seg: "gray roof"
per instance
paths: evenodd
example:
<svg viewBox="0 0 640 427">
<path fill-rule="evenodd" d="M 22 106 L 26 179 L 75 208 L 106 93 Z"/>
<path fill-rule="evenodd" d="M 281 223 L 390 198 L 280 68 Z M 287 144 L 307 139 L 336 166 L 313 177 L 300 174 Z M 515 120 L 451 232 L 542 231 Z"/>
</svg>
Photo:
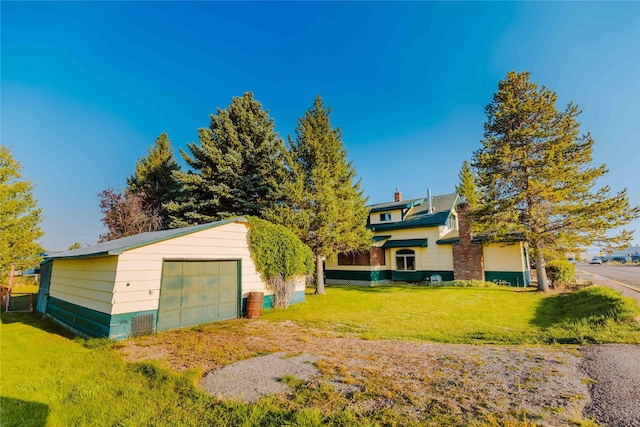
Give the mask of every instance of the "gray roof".
<svg viewBox="0 0 640 427">
<path fill-rule="evenodd" d="M 373 212 L 406 208 L 410 208 L 414 206 L 419 205 L 425 201 L 425 198 L 416 198 L 418 199 L 413 199 L 396 202 L 389 202 L 371 205 L 369 207 L 370 211 Z"/>
<path fill-rule="evenodd" d="M 182 228 L 148 232 L 113 240 L 65 252 L 53 254 L 46 257 L 43 263 L 50 259 L 64 259 L 93 257 L 109 255 L 118 255 L 128 250 L 167 240 L 223 225 L 235 222 L 249 223 L 245 217 L 238 217 L 230 219 L 204 224 L 191 226 Z"/>
<path fill-rule="evenodd" d="M 425 202 L 415 205 L 403 221 L 379 224 L 369 224 L 367 227 L 376 231 L 391 230 L 409 228 L 416 228 L 445 225 L 452 211 L 459 200 L 458 193 L 446 194 L 448 195 L 432 196 L 432 202 L 433 212 L 429 213 L 429 205 L 427 199 L 413 199 L 416 200 L 422 200 Z M 400 202 L 394 202 L 386 205 L 394 205 Z"/>
</svg>

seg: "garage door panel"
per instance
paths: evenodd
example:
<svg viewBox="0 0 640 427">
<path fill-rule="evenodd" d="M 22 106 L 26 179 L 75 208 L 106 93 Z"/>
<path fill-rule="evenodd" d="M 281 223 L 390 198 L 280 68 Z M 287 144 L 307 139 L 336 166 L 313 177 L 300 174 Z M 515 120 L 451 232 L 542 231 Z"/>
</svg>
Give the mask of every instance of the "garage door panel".
<svg viewBox="0 0 640 427">
<path fill-rule="evenodd" d="M 223 303 L 218 306 L 219 311 L 218 316 L 219 320 L 230 319 L 237 317 L 237 303 Z"/>
<path fill-rule="evenodd" d="M 237 262 L 235 261 L 223 261 L 225 262 L 220 262 L 220 275 L 235 275 L 237 270 Z"/>
<path fill-rule="evenodd" d="M 182 294 L 182 309 L 194 308 L 199 307 L 208 307 L 219 304 L 219 296 L 217 290 L 208 290 L 210 291 L 202 290 L 204 291 L 190 293 L 186 294 Z"/>
<path fill-rule="evenodd" d="M 163 277 L 171 278 L 178 277 L 178 278 L 183 276 L 183 262 L 168 261 L 163 264 Z"/>
<path fill-rule="evenodd" d="M 238 261 L 211 261 L 164 261 L 158 317 L 158 330 L 162 330 L 199 324 L 238 317 Z"/>
<path fill-rule="evenodd" d="M 162 289 L 164 292 L 171 293 L 180 294 L 182 291 L 182 276 L 176 277 L 169 277 L 165 278 L 163 275 L 162 282 Z"/>
<path fill-rule="evenodd" d="M 159 316 L 158 319 L 157 329 L 159 331 L 173 328 L 178 327 L 175 325 L 180 325 L 180 321 L 181 315 L 180 310 L 175 310 L 173 311 L 167 311 L 162 313 L 162 316 Z"/>
</svg>

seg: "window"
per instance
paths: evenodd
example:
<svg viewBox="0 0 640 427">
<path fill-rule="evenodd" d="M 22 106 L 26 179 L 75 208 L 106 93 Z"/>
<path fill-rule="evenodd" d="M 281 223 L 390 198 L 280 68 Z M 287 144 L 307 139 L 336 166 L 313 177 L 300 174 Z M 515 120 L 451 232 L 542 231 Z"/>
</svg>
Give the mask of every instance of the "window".
<svg viewBox="0 0 640 427">
<path fill-rule="evenodd" d="M 362 252 L 346 253 L 338 253 L 338 265 L 345 265 L 370 266 L 370 254 L 367 250 Z"/>
<path fill-rule="evenodd" d="M 370 251 L 366 251 L 350 253 L 338 253 L 338 265 L 368 266 L 376 266 L 385 265 L 385 251 L 383 248 L 375 247 Z"/>
<path fill-rule="evenodd" d="M 449 219 L 449 226 L 448 228 L 452 230 L 457 230 L 457 219 L 455 215 L 453 214 L 452 214 Z"/>
<path fill-rule="evenodd" d="M 386 222 L 391 221 L 391 214 L 389 213 L 381 213 L 380 216 L 380 222 Z"/>
<path fill-rule="evenodd" d="M 396 252 L 396 269 L 404 271 L 416 271 L 415 264 L 415 253 L 413 250 L 403 249 Z"/>
</svg>

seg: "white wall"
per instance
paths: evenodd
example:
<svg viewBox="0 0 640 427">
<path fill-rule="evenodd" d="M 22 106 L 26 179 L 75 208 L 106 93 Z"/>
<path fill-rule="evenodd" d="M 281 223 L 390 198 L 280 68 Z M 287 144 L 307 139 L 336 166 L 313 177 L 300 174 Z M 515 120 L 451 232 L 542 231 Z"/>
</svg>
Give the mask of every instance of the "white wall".
<svg viewBox="0 0 640 427">
<path fill-rule="evenodd" d="M 104 256 L 102 257 L 78 259 L 54 259 L 49 292 L 52 297 L 105 313 L 111 313 L 113 298 L 113 292 L 118 256 Z"/>
<path fill-rule="evenodd" d="M 119 256 L 113 301 L 112 314 L 116 314 L 158 309 L 162 264 L 165 259 L 171 260 L 186 259 L 231 260 L 240 259 L 242 263 L 242 296 L 251 291 L 267 292 L 265 284 L 257 272 L 249 251 L 247 236 L 249 225 L 244 223 L 231 223 L 126 251 Z"/>
</svg>

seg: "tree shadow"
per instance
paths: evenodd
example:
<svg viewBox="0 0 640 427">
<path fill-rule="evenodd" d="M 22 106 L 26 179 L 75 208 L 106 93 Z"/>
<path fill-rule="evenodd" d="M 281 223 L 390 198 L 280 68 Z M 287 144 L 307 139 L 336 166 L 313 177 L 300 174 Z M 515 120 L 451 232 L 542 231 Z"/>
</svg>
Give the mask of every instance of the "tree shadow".
<svg viewBox="0 0 640 427">
<path fill-rule="evenodd" d="M 45 317 L 39 313 L 3 311 L 0 314 L 0 324 L 7 324 L 18 323 L 34 327 L 35 328 L 40 329 L 46 332 L 62 336 L 66 338 L 72 339 L 76 337 L 76 335 L 51 319 Z"/>
<path fill-rule="evenodd" d="M 0 396 L 0 411 L 3 427 L 46 427 L 49 411 L 48 405 L 42 403 L 26 401 L 17 399 Z"/>
</svg>

